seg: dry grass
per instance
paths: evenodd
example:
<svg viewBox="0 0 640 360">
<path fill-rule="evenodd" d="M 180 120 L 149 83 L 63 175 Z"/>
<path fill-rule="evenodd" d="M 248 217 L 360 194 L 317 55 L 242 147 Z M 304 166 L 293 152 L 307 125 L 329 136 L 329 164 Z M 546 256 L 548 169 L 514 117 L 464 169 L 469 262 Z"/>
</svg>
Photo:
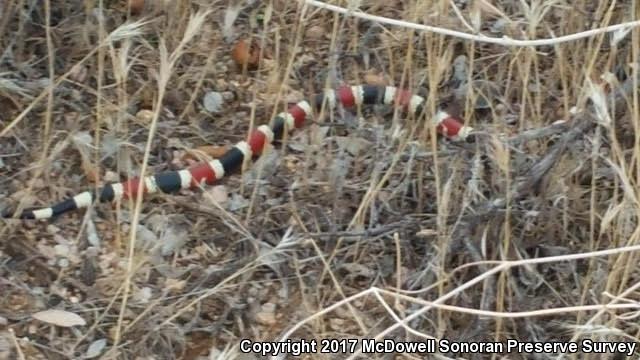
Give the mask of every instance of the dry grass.
<svg viewBox="0 0 640 360">
<path fill-rule="evenodd" d="M 290 1 L 247 2 L 148 2 L 140 14 L 128 14 L 124 1 L 54 1 L 8 0 L 0 4 L 0 209 L 49 204 L 86 188 L 132 176 L 188 166 L 187 151 L 203 146 L 232 144 L 246 137 L 248 128 L 262 124 L 293 101 L 324 88 L 346 83 L 384 82 L 429 94 L 429 115 L 440 105 L 461 115 L 480 132 L 475 143 L 457 144 L 438 138 L 427 115 L 413 119 L 385 108 L 323 114 L 249 167 L 215 187 L 96 207 L 48 222 L 3 221 L 0 230 L 0 359 L 59 359 L 89 357 L 108 359 L 251 359 L 259 356 L 240 353 L 238 344 L 244 338 L 255 340 L 351 338 L 391 338 L 399 341 L 444 338 L 454 341 L 580 341 L 638 341 L 639 249 L 640 111 L 637 88 L 640 30 L 630 28 L 531 47 L 508 41 L 478 42 L 369 21 Z M 351 1 L 352 9 L 394 19 L 499 38 L 524 39 L 553 38 L 639 19 L 636 2 L 560 1 L 433 1 Z M 229 56 L 238 38 L 250 39 L 260 51 L 258 69 L 240 69 Z M 50 308 L 81 315 L 85 326 L 59 327 L 34 319 L 32 314 Z M 223 94 L 222 111 L 207 113 L 201 101 L 209 90 Z M 448 354 L 432 355 L 433 358 L 533 358 L 522 354 Z M 535 358 L 617 359 L 616 354 L 541 354 Z M 357 354 L 314 354 L 306 358 L 357 358 Z M 401 354 L 395 358 L 420 359 L 421 354 Z"/>
</svg>

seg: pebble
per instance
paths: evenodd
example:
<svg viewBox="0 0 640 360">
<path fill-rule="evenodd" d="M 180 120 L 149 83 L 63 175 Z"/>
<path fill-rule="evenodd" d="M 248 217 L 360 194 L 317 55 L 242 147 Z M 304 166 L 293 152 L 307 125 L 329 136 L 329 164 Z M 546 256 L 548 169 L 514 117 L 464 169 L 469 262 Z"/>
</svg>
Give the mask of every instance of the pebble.
<svg viewBox="0 0 640 360">
<path fill-rule="evenodd" d="M 145 109 L 141 109 L 136 115 L 136 118 L 141 121 L 145 123 L 149 123 L 152 121 L 154 114 L 152 110 Z"/>
<path fill-rule="evenodd" d="M 229 91 L 226 91 L 221 93 L 222 94 L 222 98 L 226 101 L 232 101 L 235 99 L 235 95 L 233 92 Z"/>
<path fill-rule="evenodd" d="M 464 55 L 458 55 L 454 60 L 452 65 L 454 70 L 453 73 L 453 80 L 459 83 L 463 83 L 467 81 L 467 57 Z"/>
<path fill-rule="evenodd" d="M 55 254 L 58 256 L 62 257 L 66 257 L 69 255 L 70 251 L 70 250 L 69 246 L 63 244 L 59 244 L 54 246 Z"/>
<path fill-rule="evenodd" d="M 260 311 L 256 315 L 256 321 L 261 324 L 266 325 L 272 325 L 276 323 L 276 319 L 275 314 L 276 304 L 268 302 L 262 305 Z"/>
<path fill-rule="evenodd" d="M 500 18 L 502 19 L 498 19 L 495 21 L 493 23 L 490 27 L 490 31 L 493 33 L 498 34 L 504 34 L 505 28 L 507 24 L 507 20 Z"/>
<path fill-rule="evenodd" d="M 135 292 L 134 295 L 134 299 L 140 302 L 141 303 L 145 304 L 149 302 L 153 295 L 152 290 L 150 287 L 144 287 Z"/>
<path fill-rule="evenodd" d="M 203 102 L 204 107 L 208 112 L 215 113 L 219 113 L 222 109 L 224 98 L 222 94 L 218 92 L 211 91 L 206 93 L 204 97 Z"/>
<path fill-rule="evenodd" d="M 61 229 L 52 224 L 48 224 L 46 228 L 47 233 L 51 234 L 55 234 L 59 232 L 60 230 Z"/>
<path fill-rule="evenodd" d="M 57 265 L 61 268 L 68 268 L 70 264 L 69 260 L 67 259 L 59 259 L 57 263 Z"/>
</svg>

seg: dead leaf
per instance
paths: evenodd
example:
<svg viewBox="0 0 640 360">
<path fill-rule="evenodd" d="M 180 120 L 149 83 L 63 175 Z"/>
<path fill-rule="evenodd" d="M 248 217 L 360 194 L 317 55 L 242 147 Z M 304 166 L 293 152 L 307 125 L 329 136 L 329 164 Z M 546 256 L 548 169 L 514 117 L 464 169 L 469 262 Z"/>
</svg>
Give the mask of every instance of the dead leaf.
<svg viewBox="0 0 640 360">
<path fill-rule="evenodd" d="M 347 152 L 353 156 L 357 156 L 373 146 L 371 142 L 365 139 L 356 137 L 336 137 L 336 142 L 340 148 L 344 148 Z"/>
<path fill-rule="evenodd" d="M 165 290 L 167 290 L 171 293 L 173 294 L 177 294 L 181 292 L 185 287 L 187 283 L 186 280 L 181 280 L 169 278 L 168 277 L 165 281 Z"/>
<path fill-rule="evenodd" d="M 257 322 L 263 325 L 273 325 L 277 322 L 276 315 L 276 304 L 268 302 L 262 305 L 260 310 L 255 317 Z"/>
<path fill-rule="evenodd" d="M 137 227 L 136 235 L 137 239 L 136 245 L 143 249 L 150 249 L 155 247 L 159 242 L 157 235 L 151 230 L 147 227 L 142 224 Z"/>
<path fill-rule="evenodd" d="M 191 226 L 186 217 L 182 215 L 163 215 L 155 214 L 150 217 L 146 223 L 158 237 L 158 243 L 160 247 L 160 253 L 162 256 L 166 256 L 178 251 L 188 240 L 190 226 Z"/>
<path fill-rule="evenodd" d="M 87 350 L 87 351 L 84 358 L 87 359 L 95 358 L 101 354 L 107 343 L 106 339 L 102 338 L 91 343 Z"/>
<path fill-rule="evenodd" d="M 131 15 L 138 15 L 142 13 L 144 9 L 145 4 L 145 0 L 128 0 L 128 5 Z"/>
<path fill-rule="evenodd" d="M 46 310 L 32 314 L 33 318 L 43 322 L 62 327 L 82 326 L 86 325 L 86 321 L 81 317 L 74 313 L 62 310 L 50 309 Z"/>
<path fill-rule="evenodd" d="M 187 151 L 182 157 L 182 161 L 199 161 L 207 157 L 214 158 L 214 159 L 222 157 L 230 148 L 227 146 L 222 146 L 204 145 L 206 146 L 195 147 L 197 148 L 187 150 Z"/>
<path fill-rule="evenodd" d="M 375 73 L 366 73 L 364 76 L 364 82 L 369 85 L 383 86 L 387 86 L 388 82 L 383 75 Z"/>
<path fill-rule="evenodd" d="M 91 160 L 91 154 L 93 147 L 93 137 L 87 132 L 77 132 L 72 138 L 72 142 L 75 147 L 81 155 L 81 166 L 84 173 L 88 180 L 92 182 L 97 182 L 100 177 L 100 173 L 98 167 L 94 166 Z"/>
<path fill-rule="evenodd" d="M 207 189 L 206 193 L 208 194 L 207 198 L 210 200 L 213 200 L 221 205 L 224 209 L 229 201 L 229 194 L 226 186 L 222 185 L 218 185 Z"/>
<path fill-rule="evenodd" d="M 315 25 L 310 27 L 306 30 L 306 35 L 309 39 L 314 40 L 319 40 L 323 38 L 327 33 L 325 29 L 321 26 L 319 25 Z"/>
<path fill-rule="evenodd" d="M 98 167 L 94 166 L 91 162 L 87 161 L 83 158 L 82 163 L 81 161 L 82 167 L 82 169 L 85 175 L 90 182 L 95 182 L 99 181 L 100 177 Z"/>
<path fill-rule="evenodd" d="M 375 271 L 368 267 L 364 265 L 356 263 L 347 263 L 339 266 L 339 269 L 346 271 L 351 277 L 360 276 L 367 278 L 371 278 L 375 277 Z"/>
<path fill-rule="evenodd" d="M 231 199 L 228 204 L 228 209 L 235 212 L 235 211 L 248 207 L 250 202 L 249 199 L 246 198 L 239 194 L 234 193 L 231 198 Z"/>
<path fill-rule="evenodd" d="M 155 96 L 156 95 L 154 90 L 150 87 L 144 87 L 142 91 L 141 89 L 140 96 L 140 107 L 144 109 L 152 109 L 153 107 Z"/>
<path fill-rule="evenodd" d="M 232 51 L 232 58 L 238 65 L 242 67 L 246 66 L 250 70 L 256 69 L 258 67 L 259 61 L 260 50 L 257 46 L 242 39 L 237 42 Z"/>
<path fill-rule="evenodd" d="M 476 6 L 482 11 L 491 15 L 497 16 L 502 18 L 505 19 L 509 19 L 506 14 L 505 14 L 499 9 L 489 2 L 485 0 L 476 0 L 474 3 L 475 7 Z"/>
<path fill-rule="evenodd" d="M 181 358 L 185 360 L 208 359 L 222 359 L 227 357 L 215 357 L 211 356 L 212 351 L 211 348 L 215 342 L 215 338 L 211 336 L 207 333 L 202 331 L 191 332 L 184 354 Z M 206 355 L 208 349 L 210 354 L 208 357 Z"/>
</svg>

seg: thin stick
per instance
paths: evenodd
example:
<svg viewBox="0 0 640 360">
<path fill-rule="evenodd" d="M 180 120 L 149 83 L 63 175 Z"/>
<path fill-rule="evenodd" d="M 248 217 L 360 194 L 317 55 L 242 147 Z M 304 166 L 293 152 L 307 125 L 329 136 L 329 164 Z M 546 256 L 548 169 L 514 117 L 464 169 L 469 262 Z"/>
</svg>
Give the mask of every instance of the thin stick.
<svg viewBox="0 0 640 360">
<path fill-rule="evenodd" d="M 489 43 L 504 46 L 525 47 L 530 46 L 534 47 L 552 45 L 568 42 L 591 37 L 599 34 L 617 31 L 627 31 L 631 28 L 640 26 L 640 20 L 617 24 L 553 38 L 526 40 L 513 39 L 505 35 L 501 38 L 491 37 L 479 34 L 477 35 L 448 29 L 435 26 L 425 25 L 379 16 L 367 14 L 358 10 L 352 10 L 315 0 L 303 0 L 306 4 L 345 15 L 385 24 L 434 33 L 480 42 Z"/>
</svg>

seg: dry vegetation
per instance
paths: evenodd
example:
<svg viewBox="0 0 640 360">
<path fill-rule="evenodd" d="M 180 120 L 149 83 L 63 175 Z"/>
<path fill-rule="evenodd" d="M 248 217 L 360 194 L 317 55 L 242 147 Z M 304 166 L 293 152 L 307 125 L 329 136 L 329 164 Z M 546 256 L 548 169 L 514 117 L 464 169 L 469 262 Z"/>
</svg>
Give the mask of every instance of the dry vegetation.
<svg viewBox="0 0 640 360">
<path fill-rule="evenodd" d="M 221 152 L 207 145 L 227 146 L 245 138 L 249 127 L 265 123 L 288 104 L 324 88 L 344 84 L 371 83 L 404 86 L 429 95 L 429 114 L 412 119 L 384 107 L 326 114 L 270 151 L 245 171 L 214 187 L 114 205 L 102 204 L 46 222 L 7 220 L 0 223 L 0 359 L 58 359 L 90 357 L 109 359 L 252 359 L 258 356 L 238 353 L 241 338 L 257 340 L 383 337 L 406 341 L 434 337 L 463 341 L 638 340 L 638 286 L 640 146 L 638 93 L 635 89 L 640 30 L 605 34 L 534 48 L 476 42 L 367 21 L 284 0 L 259 2 L 193 1 L 135 1 L 133 14 L 122 1 L 68 0 L 4 0 L 0 10 L 0 209 L 48 205 L 87 188 L 145 173 L 182 168 L 199 158 Z M 563 1 L 472 0 L 440 1 L 350 1 L 371 14 L 495 37 L 522 39 L 551 38 L 639 18 L 635 2 Z M 480 132 L 475 142 L 461 144 L 438 138 L 429 120 L 439 105 L 461 115 Z M 213 91 L 222 102 L 216 112 L 206 111 L 202 99 Z M 444 354 L 432 358 L 501 358 L 487 354 Z M 230 55 L 241 38 L 248 53 Z M 66 310 L 43 317 L 33 314 L 49 309 Z M 582 354 L 565 358 L 622 358 Z M 344 355 L 307 356 L 311 358 L 348 358 Z M 418 359 L 416 353 L 394 358 Z M 510 359 L 533 358 L 512 353 Z M 535 358 L 557 358 L 554 353 Z"/>
</svg>

